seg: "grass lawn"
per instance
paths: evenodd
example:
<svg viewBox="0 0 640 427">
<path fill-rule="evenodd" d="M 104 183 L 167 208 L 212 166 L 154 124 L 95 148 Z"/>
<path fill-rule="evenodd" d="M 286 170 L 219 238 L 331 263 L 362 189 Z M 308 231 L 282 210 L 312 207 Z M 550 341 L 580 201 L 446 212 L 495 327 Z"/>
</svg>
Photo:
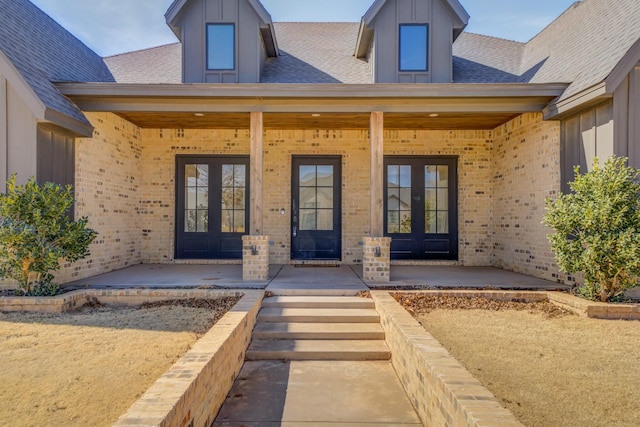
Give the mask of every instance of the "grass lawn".
<svg viewBox="0 0 640 427">
<path fill-rule="evenodd" d="M 0 313 L 0 358 L 2 365 L 0 372 L 0 425 L 23 426 L 110 426 L 179 358 L 237 301 L 234 297 L 223 300 L 209 300 L 193 301 L 187 306 L 172 304 L 157 304 L 144 308 L 88 307 L 77 312 L 61 314 Z"/>
<path fill-rule="evenodd" d="M 451 308 L 437 309 L 433 303 L 421 303 L 414 298 L 403 303 L 433 336 L 527 426 L 607 426 L 640 426 L 640 322 L 590 319 L 571 315 L 562 315 L 545 305 L 525 306 L 493 304 L 490 308 L 476 309 L 468 302 L 445 302 L 441 304 Z M 465 309 L 452 308 L 459 306 Z"/>
</svg>

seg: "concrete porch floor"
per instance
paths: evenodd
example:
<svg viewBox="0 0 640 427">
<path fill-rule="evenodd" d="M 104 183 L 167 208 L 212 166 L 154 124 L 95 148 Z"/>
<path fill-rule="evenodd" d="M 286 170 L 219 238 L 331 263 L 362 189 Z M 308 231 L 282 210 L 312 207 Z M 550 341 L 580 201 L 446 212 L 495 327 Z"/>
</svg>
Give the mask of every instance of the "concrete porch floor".
<svg viewBox="0 0 640 427">
<path fill-rule="evenodd" d="M 328 290 L 345 289 L 354 293 L 371 288 L 406 286 L 417 287 L 462 287 L 540 290 L 568 289 L 568 286 L 492 267 L 430 266 L 391 266 L 391 281 L 387 283 L 366 283 L 362 281 L 362 265 L 341 265 L 337 267 L 297 267 L 293 265 L 271 265 L 268 281 L 242 281 L 242 265 L 140 264 L 112 272 L 68 283 L 62 286 L 70 289 L 93 288 L 195 288 L 199 287 L 252 289 L 265 289 L 274 291 L 295 289 L 308 290 L 323 288 Z"/>
</svg>

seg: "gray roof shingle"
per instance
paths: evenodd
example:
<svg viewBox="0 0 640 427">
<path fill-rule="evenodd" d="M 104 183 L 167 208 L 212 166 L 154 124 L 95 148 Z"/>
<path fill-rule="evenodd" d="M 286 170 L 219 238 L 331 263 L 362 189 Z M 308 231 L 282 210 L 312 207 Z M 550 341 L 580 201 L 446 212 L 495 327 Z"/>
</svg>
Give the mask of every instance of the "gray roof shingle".
<svg viewBox="0 0 640 427">
<path fill-rule="evenodd" d="M 521 66 L 521 70 L 527 82 L 535 83 L 556 82 L 572 83 L 561 97 L 566 98 L 605 80 L 611 72 L 640 37 L 640 0 L 585 0 L 573 4 L 559 17 L 530 41 L 526 45 Z"/>
<path fill-rule="evenodd" d="M 44 104 L 47 107 L 89 125 L 88 121 L 81 111 L 55 88 L 52 82 L 110 82 L 115 80 L 99 55 L 95 53 L 41 10 L 27 0 L 0 0 L 0 10 L 2 14 L 2 25 L 0 25 L 0 48 L 14 65 Z"/>
<path fill-rule="evenodd" d="M 365 61 L 355 58 L 353 54 L 359 28 L 359 23 L 289 23 L 274 23 L 278 40 L 281 57 L 269 59 L 263 71 L 262 78 L 262 83 L 341 83 L 350 84 L 373 83 L 370 65 Z"/>
<path fill-rule="evenodd" d="M 172 83 L 182 83 L 182 66 L 181 62 L 182 54 L 182 48 L 180 43 L 175 43 L 142 50 L 106 57 L 105 62 L 117 82 L 124 83 L 147 83 L 151 84 Z"/>
</svg>

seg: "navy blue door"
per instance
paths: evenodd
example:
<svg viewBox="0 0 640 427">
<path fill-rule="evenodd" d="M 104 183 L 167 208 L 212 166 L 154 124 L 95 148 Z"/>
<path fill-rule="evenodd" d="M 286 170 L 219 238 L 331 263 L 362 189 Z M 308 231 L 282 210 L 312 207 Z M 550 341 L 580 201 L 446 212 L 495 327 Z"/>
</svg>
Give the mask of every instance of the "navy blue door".
<svg viewBox="0 0 640 427">
<path fill-rule="evenodd" d="M 246 234 L 249 226 L 248 208 L 249 182 L 249 157 L 179 156 L 177 160 L 176 187 L 177 202 L 176 223 L 176 258 L 199 259 L 242 259 L 242 236 Z"/>
<path fill-rule="evenodd" d="M 385 158 L 385 235 L 391 237 L 391 259 L 413 259 L 456 260 L 458 256 L 457 203 L 457 159 L 453 157 L 402 157 L 390 156 Z"/>
<path fill-rule="evenodd" d="M 291 258 L 298 260 L 340 260 L 341 254 L 341 158 L 337 156 L 326 156 L 318 157 L 296 156 L 292 162 L 292 197 Z"/>
</svg>

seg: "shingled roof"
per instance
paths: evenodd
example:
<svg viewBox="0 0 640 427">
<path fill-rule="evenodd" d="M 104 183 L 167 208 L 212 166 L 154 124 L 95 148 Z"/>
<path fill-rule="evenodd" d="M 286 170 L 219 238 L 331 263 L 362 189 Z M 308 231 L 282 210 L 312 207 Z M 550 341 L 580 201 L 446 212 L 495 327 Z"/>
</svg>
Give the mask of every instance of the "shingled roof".
<svg viewBox="0 0 640 427">
<path fill-rule="evenodd" d="M 3 17 L 0 27 L 0 48 L 9 59 L 45 106 L 50 109 L 90 126 L 89 122 L 81 111 L 69 100 L 60 93 L 51 82 L 111 82 L 115 81 L 109 70 L 100 57 L 50 17 L 27 0 L 0 0 L 0 7 Z"/>
<path fill-rule="evenodd" d="M 584 0 L 575 2 L 558 18 L 527 43 L 523 43 L 481 35 L 463 32 L 453 45 L 453 83 L 571 83 L 561 98 L 568 97 L 603 81 L 640 38 L 640 0 Z M 262 83 L 374 83 L 370 64 L 353 56 L 353 49 L 357 41 L 359 23 L 306 23 L 275 23 L 275 30 L 279 42 L 281 57 L 269 59 L 262 75 Z M 120 83 L 181 83 L 178 73 L 181 61 L 180 44 L 176 44 L 107 58 L 107 63 Z"/>
</svg>

